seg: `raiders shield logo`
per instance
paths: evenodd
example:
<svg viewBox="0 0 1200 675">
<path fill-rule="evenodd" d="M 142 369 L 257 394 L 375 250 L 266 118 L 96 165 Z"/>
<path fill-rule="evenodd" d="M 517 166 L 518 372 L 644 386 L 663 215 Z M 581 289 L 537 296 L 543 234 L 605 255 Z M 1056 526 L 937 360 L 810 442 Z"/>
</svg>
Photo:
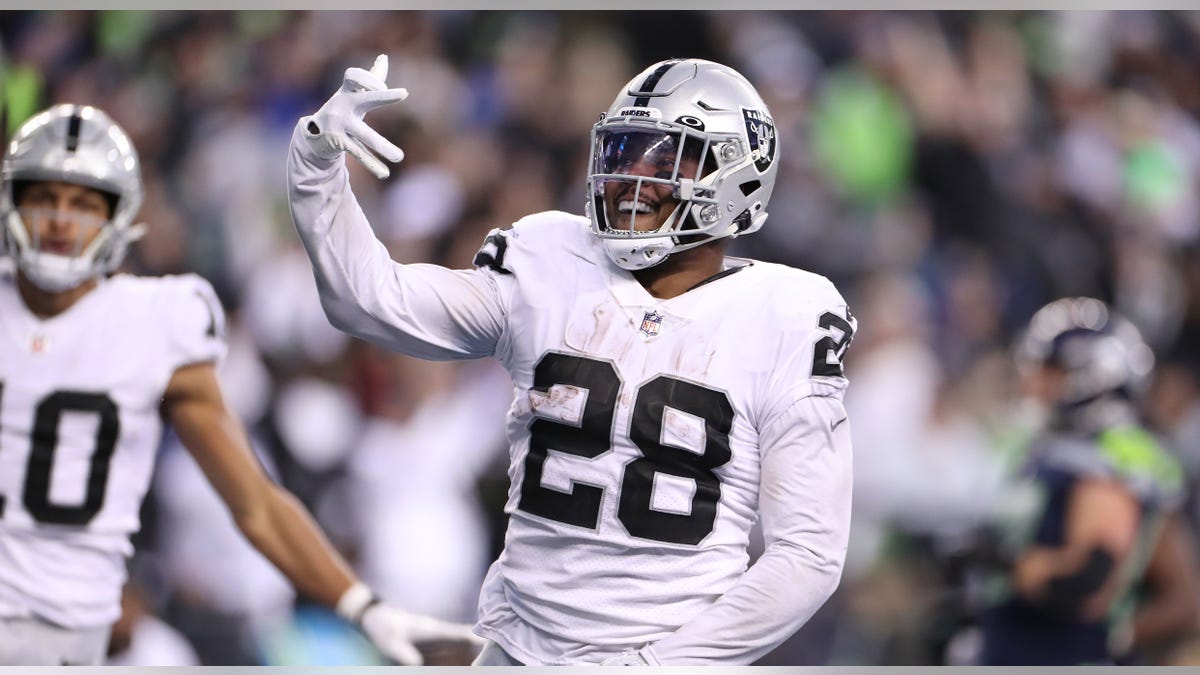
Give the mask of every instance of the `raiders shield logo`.
<svg viewBox="0 0 1200 675">
<path fill-rule="evenodd" d="M 750 146 L 751 155 L 759 172 L 764 172 L 773 163 L 776 151 L 775 134 L 775 127 L 769 114 L 759 110 L 743 109 L 743 114 Z"/>
</svg>

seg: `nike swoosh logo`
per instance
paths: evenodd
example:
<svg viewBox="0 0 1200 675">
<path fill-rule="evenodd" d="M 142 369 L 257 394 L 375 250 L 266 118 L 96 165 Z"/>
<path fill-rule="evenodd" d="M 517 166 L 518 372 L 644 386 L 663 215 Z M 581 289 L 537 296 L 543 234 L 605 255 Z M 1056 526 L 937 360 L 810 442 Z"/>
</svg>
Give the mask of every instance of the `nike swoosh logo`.
<svg viewBox="0 0 1200 675">
<path fill-rule="evenodd" d="M 836 430 L 843 422 L 847 421 L 848 417 L 843 417 L 841 419 L 831 423 L 831 432 Z"/>
</svg>

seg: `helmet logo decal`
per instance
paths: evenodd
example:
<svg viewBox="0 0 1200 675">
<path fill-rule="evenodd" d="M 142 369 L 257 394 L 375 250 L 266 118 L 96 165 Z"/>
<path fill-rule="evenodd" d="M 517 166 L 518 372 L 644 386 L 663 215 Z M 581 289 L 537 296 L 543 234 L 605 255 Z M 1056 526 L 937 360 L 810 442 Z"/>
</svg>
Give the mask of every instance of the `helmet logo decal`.
<svg viewBox="0 0 1200 675">
<path fill-rule="evenodd" d="M 771 116 L 763 111 L 742 108 L 752 157 L 758 170 L 764 173 L 774 160 L 775 152 L 775 128 Z"/>
<path fill-rule="evenodd" d="M 688 115 L 685 115 L 678 118 L 676 122 L 682 125 L 702 131 L 705 131 L 705 125 L 703 121 L 697 117 Z"/>
</svg>

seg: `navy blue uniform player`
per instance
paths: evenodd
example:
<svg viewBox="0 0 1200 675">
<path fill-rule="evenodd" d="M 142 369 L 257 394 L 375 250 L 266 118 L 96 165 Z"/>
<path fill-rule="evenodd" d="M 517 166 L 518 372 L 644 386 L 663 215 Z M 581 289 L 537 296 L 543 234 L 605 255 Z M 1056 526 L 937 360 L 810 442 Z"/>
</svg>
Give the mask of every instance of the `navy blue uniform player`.
<svg viewBox="0 0 1200 675">
<path fill-rule="evenodd" d="M 985 665 L 1066 665 L 1110 663 L 1129 646 L 1133 605 L 1132 588 L 1145 571 L 1145 563 L 1159 538 L 1164 519 L 1178 504 L 1181 482 L 1180 467 L 1137 422 L 1136 394 L 1152 368 L 1153 356 L 1131 324 L 1112 314 L 1102 302 L 1088 298 L 1069 298 L 1050 303 L 1035 315 L 1017 350 L 1025 386 L 1045 411 L 1044 423 L 1028 447 L 1014 486 L 1024 487 L 1035 500 L 1024 544 L 1011 562 L 997 595 L 982 616 L 983 647 L 980 662 Z"/>
</svg>

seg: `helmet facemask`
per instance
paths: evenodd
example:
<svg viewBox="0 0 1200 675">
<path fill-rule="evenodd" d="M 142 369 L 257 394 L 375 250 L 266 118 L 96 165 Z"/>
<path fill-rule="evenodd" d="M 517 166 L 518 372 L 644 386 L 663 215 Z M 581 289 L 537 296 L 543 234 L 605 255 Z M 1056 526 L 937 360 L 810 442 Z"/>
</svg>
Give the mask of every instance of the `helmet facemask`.
<svg viewBox="0 0 1200 675">
<path fill-rule="evenodd" d="M 589 179 L 590 199 L 593 206 L 597 234 L 619 247 L 626 242 L 656 250 L 660 247 L 676 252 L 705 243 L 720 226 L 715 193 L 710 186 L 718 170 L 709 136 L 676 125 L 660 124 L 639 125 L 634 123 L 599 126 L 593 131 L 594 163 Z"/>
<path fill-rule="evenodd" d="M 110 220 L 106 217 L 78 212 L 61 213 L 55 208 L 36 206 L 18 206 L 10 217 L 13 221 L 8 228 L 8 235 L 17 253 L 22 270 L 40 288 L 50 291 L 68 290 L 89 277 L 95 261 L 111 240 Z M 52 246 L 42 240 L 42 233 L 51 221 L 72 221 L 77 233 L 65 244 L 66 248 Z"/>
</svg>

